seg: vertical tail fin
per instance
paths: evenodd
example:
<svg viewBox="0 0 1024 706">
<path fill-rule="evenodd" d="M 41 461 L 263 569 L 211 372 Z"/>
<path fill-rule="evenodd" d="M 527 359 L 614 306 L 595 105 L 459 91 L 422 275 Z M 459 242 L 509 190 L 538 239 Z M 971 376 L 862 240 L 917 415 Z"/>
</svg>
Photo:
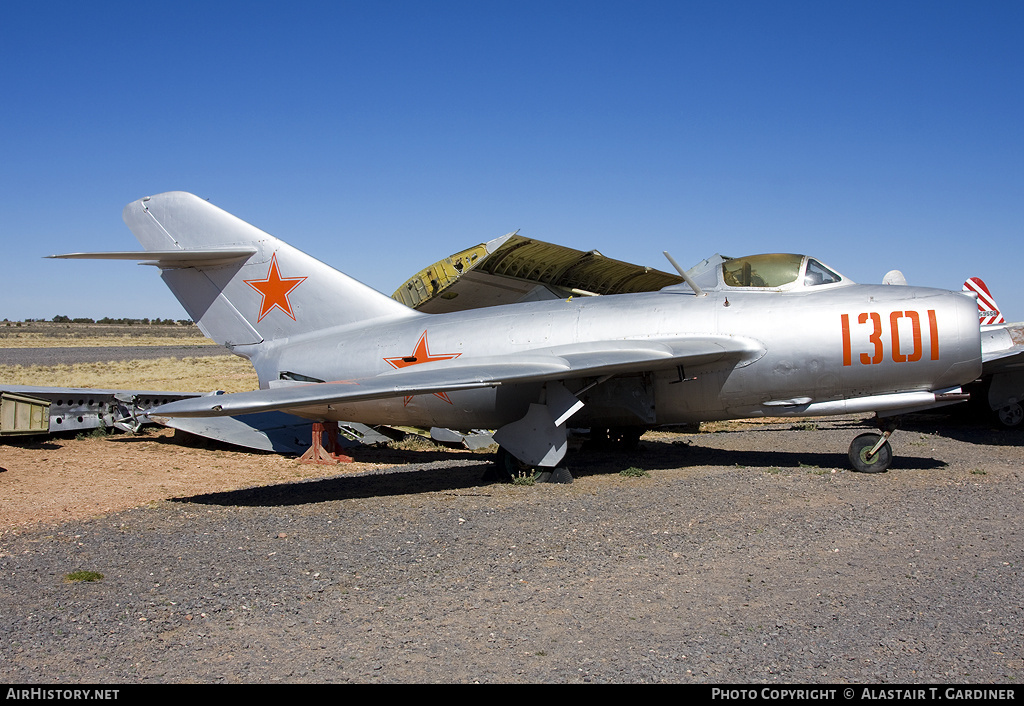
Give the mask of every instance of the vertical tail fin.
<svg viewBox="0 0 1024 706">
<path fill-rule="evenodd" d="M 977 295 L 978 306 L 979 310 L 979 320 L 981 325 L 998 324 L 1006 323 L 999 309 L 999 308 L 985 283 L 979 277 L 971 277 L 964 282 L 963 291 L 973 293 Z"/>
<path fill-rule="evenodd" d="M 124 208 L 124 221 L 161 269 L 161 276 L 189 314 L 207 336 L 245 356 L 246 349 L 235 348 L 353 324 L 423 316 L 198 197 L 184 192 L 169 192 L 137 200 Z"/>
</svg>

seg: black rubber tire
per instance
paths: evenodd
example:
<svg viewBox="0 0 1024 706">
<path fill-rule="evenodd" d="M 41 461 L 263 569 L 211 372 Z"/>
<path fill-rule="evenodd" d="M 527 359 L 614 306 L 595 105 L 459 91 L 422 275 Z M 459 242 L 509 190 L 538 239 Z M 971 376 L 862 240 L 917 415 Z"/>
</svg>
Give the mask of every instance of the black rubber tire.
<svg viewBox="0 0 1024 706">
<path fill-rule="evenodd" d="M 887 471 L 891 464 L 893 455 L 887 440 L 873 457 L 868 458 L 867 454 L 877 443 L 882 435 L 874 433 L 865 433 L 858 436 L 851 442 L 848 455 L 851 465 L 855 471 L 867 473 L 879 473 Z"/>
<path fill-rule="evenodd" d="M 524 463 L 502 447 L 499 446 L 495 459 L 493 468 L 495 478 L 503 482 L 510 482 L 520 476 L 534 473 L 536 469 Z"/>
<path fill-rule="evenodd" d="M 1004 428 L 1011 429 L 1019 427 L 1024 419 L 1024 408 L 1018 403 L 1013 403 L 995 411 L 995 417 L 999 424 Z"/>
</svg>

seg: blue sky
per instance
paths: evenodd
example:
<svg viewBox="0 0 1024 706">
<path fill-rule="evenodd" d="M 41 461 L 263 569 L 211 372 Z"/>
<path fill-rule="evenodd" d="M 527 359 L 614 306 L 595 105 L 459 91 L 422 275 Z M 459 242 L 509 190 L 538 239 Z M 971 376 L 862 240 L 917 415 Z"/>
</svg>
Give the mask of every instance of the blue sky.
<svg viewBox="0 0 1024 706">
<path fill-rule="evenodd" d="M 1024 2 L 501 2 L 192 2 L 162 3 L 0 3 L 0 135 L 0 236 L 4 245 L 0 319 L 82 316 L 185 317 L 152 268 L 126 263 L 45 260 L 52 253 L 139 248 L 119 216 L 126 203 L 168 189 L 191 191 L 385 293 L 434 260 L 510 231 L 667 270 L 663 249 L 688 266 L 716 252 L 733 255 L 780 251 L 811 253 L 858 282 L 879 282 L 887 270 L 900 268 L 912 284 L 958 289 L 968 275 L 985 279 L 1010 320 L 1024 320 L 1020 277 L 1024 212 Z"/>
</svg>

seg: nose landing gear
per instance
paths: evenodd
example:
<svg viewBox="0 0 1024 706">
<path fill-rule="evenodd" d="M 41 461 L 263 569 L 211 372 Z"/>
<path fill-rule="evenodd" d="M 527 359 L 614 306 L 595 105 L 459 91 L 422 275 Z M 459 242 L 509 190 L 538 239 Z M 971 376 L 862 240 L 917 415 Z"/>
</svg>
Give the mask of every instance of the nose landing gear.
<svg viewBox="0 0 1024 706">
<path fill-rule="evenodd" d="M 897 423 L 891 421 L 881 430 L 881 434 L 868 432 L 857 436 L 850 444 L 848 456 L 853 469 L 859 472 L 870 473 L 878 473 L 885 472 L 890 467 L 893 456 L 892 450 L 888 440 L 897 427 Z"/>
</svg>

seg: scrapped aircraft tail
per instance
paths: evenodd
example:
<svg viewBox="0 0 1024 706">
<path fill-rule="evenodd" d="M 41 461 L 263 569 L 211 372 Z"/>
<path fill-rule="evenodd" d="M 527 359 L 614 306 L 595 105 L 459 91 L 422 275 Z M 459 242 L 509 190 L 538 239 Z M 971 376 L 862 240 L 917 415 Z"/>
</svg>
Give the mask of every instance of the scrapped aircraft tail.
<svg viewBox="0 0 1024 706">
<path fill-rule="evenodd" d="M 964 282 L 963 291 L 973 293 L 977 295 L 977 299 L 979 311 L 979 320 L 981 325 L 998 324 L 1006 323 L 1002 315 L 996 302 L 985 283 L 979 277 L 971 277 Z"/>
<path fill-rule="evenodd" d="M 259 343 L 293 337 L 319 330 L 355 324 L 424 316 L 359 282 L 194 195 L 183 192 L 169 192 L 137 200 L 126 207 L 122 217 L 161 271 L 160 275 L 205 335 L 245 356 Z"/>
</svg>

